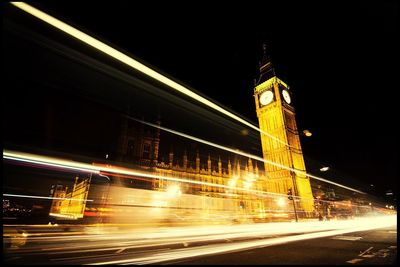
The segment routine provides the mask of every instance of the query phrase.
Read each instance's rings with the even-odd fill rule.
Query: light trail
[[[3,194],[3,196],[18,197],[23,198],[27,198],[44,199],[52,199],[67,200],[77,201],[86,202],[90,202],[94,200],[75,199],[73,198],[68,198],[50,197],[38,196],[28,195],[10,194]]]
[[[77,39],[112,57],[117,60],[133,68],[179,92],[213,109],[247,126],[281,143],[287,146],[291,146],[289,144],[270,134],[262,130],[261,129],[229,111],[219,106],[207,99],[193,92],[189,89],[174,81],[148,67],[134,59],[128,56],[106,44],[65,23],[24,2],[10,2],[15,6],[24,11],[41,20],[72,36]]]
[[[181,85],[128,56],[104,43],[61,21],[24,2],[10,2],[15,6],[43,21],[89,45],[110,56],[141,72],[174,89],[185,95],[186,95],[237,121],[270,137],[279,142],[289,146],[287,143],[264,131],[236,115],[226,110],[205,98],[193,92],[187,88]],[[263,159],[257,156],[235,150],[212,143],[198,138],[187,135],[168,129],[159,127],[162,129],[191,139],[241,155],[255,159],[284,169],[293,171],[299,174],[303,175],[328,183],[356,192],[364,194],[364,192],[333,182],[317,176],[313,175]]]
[[[34,164],[78,170],[99,174],[105,172],[150,178],[153,179],[161,179],[178,182],[224,188],[226,189],[242,191],[266,197],[271,197],[280,196],[286,197],[286,194],[282,194],[257,190],[229,185],[223,185],[206,182],[192,180],[174,177],[170,177],[139,172],[124,168],[102,166],[59,159],[39,155],[3,150],[3,158],[16,161],[29,162]],[[210,144],[234,153],[243,153],[239,155],[255,157],[263,161],[265,160],[253,155],[242,152],[240,152],[209,142]],[[343,186],[333,182],[329,181],[330,183],[364,194],[363,192]],[[309,198],[296,196],[292,196],[297,199],[314,200],[314,198]],[[201,139],[198,139],[202,142],[208,142]],[[188,136],[188,138],[196,138],[192,137]],[[289,168],[285,166],[285,168],[291,169]]]
[[[174,134],[192,140],[211,146],[239,155],[251,158],[283,169],[292,171],[298,174],[306,176],[331,184],[353,191],[358,193],[367,194],[363,192],[358,190],[320,177],[292,168],[280,164],[260,157],[255,155],[244,152],[224,146],[193,136],[177,131],[155,124],[133,118],[128,116],[131,119],[142,123]]]
[[[83,171],[84,172],[98,173],[100,172],[94,169],[96,168],[86,168],[87,164],[78,163],[70,161],[62,160],[40,156],[28,156],[31,154],[23,153],[19,153],[7,152],[5,149],[3,152],[3,157],[4,159],[15,160],[22,162],[33,163],[33,164],[44,165],[53,167]],[[91,167],[93,166],[89,165],[87,166]]]
[[[58,260],[62,256],[62,261],[70,263],[76,259],[78,264],[136,264],[155,263],[201,256],[212,255],[235,252],[317,238],[339,235],[352,232],[365,231],[397,225],[397,215],[386,215],[351,220],[318,222],[319,221],[303,221],[296,223],[291,222],[234,225],[171,227],[135,228],[118,229],[113,226],[83,225],[68,235],[58,235],[58,227],[53,226],[31,235],[30,225],[17,227],[26,231],[28,239],[28,245],[22,246],[16,251],[6,251],[6,253],[18,253],[18,256],[41,255]],[[5,235],[5,242],[10,242],[13,237],[12,235]],[[14,225],[9,225],[4,229],[9,233],[9,229],[13,229]],[[124,251],[134,249],[125,253],[116,253],[116,251]],[[50,229],[54,235],[48,237]],[[82,230],[87,233],[82,235]]]
[[[344,223],[325,231],[315,232],[317,229],[312,229],[306,230],[310,225],[302,227],[306,229],[296,229],[303,234],[280,237],[231,243],[216,244],[171,250],[161,252],[157,252],[150,255],[137,256],[129,259],[119,260],[105,261],[89,264],[90,265],[121,264],[151,264],[174,260],[180,260],[194,257],[215,255],[242,251],[270,246],[311,239],[320,238],[344,234],[353,232],[373,230],[375,229],[397,225],[396,216],[385,217],[367,218],[356,222],[344,222]]]
[[[274,193],[251,189],[241,188],[242,187],[229,186],[205,182],[167,176],[156,175],[148,173],[144,173],[125,168],[111,167],[102,166],[65,160],[44,156],[26,153],[3,150],[3,158],[16,161],[29,162],[35,164],[52,166],[56,166],[62,168],[68,168],[76,170],[83,170],[94,173],[98,174],[101,172],[105,172],[117,174],[123,174],[131,176],[136,176],[149,178],[156,179],[160,179],[178,182],[202,185],[217,187],[234,190],[243,191],[264,196],[287,196],[284,194]]]

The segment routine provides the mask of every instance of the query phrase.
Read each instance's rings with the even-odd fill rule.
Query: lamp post
[[[298,222],[298,217],[296,208],[295,201],[293,195],[292,188],[289,188],[288,191],[288,199],[291,200],[292,200],[294,210],[295,218],[296,222]]]

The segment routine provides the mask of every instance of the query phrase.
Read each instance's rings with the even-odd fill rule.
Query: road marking
[[[363,237],[347,236],[337,236],[330,238],[333,239],[342,240],[353,241],[359,240]]]
[[[354,258],[356,259],[353,259],[345,262],[350,263],[352,263],[353,264],[364,260],[362,259]]]
[[[377,253],[378,257],[384,258],[388,256],[389,254],[390,256],[390,249],[380,249]]]
[[[118,253],[117,254],[122,252],[127,248],[123,248],[119,250],[114,253]]]
[[[392,233],[397,234],[397,231],[388,231],[388,233]]]
[[[378,257],[384,258],[388,256],[389,254],[390,253],[383,252],[383,253],[378,255]]]
[[[365,254],[367,255],[363,255],[362,257],[367,258],[371,258],[377,256],[374,254]]]
[[[357,256],[362,256],[366,253],[373,249],[373,247],[371,247],[369,248],[363,252],[362,252]]]
[[[390,246],[387,248],[392,249],[397,249],[397,246]]]

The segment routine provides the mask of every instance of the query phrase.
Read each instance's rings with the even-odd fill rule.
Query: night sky
[[[147,63],[256,123],[256,117],[253,95],[253,80],[258,76],[258,63],[262,55],[262,43],[266,42],[278,76],[290,85],[293,94],[299,130],[308,129],[314,134],[311,138],[301,138],[306,161],[313,167],[328,165],[332,170],[331,175],[339,175],[343,181],[354,179],[368,185],[373,184],[380,195],[389,188],[397,192],[398,158],[398,143],[395,86],[395,72],[398,64],[395,60],[398,30],[396,24],[398,7],[396,1],[356,1],[352,4],[335,2],[325,3],[292,1],[275,4],[256,1],[252,4],[240,5],[234,1],[216,4],[212,2],[176,3],[152,2],[136,4],[122,1],[110,1],[87,4],[65,1],[32,3],[37,7],[127,52],[143,62]]]

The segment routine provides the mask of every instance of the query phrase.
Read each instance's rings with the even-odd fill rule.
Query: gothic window
[[[149,143],[145,143],[143,146],[143,151],[142,155],[143,159],[150,159],[150,145]]]
[[[127,156],[133,157],[134,155],[134,146],[135,148],[134,139],[133,141],[132,139],[128,141],[127,152]]]
[[[295,130],[296,128],[295,120],[294,115],[290,114],[289,113],[285,111],[285,119],[287,127],[292,130]]]

